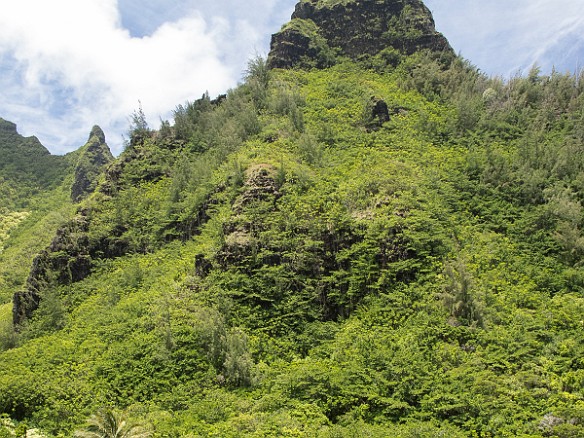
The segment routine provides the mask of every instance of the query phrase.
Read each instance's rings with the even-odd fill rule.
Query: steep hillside
[[[3,306],[12,298],[15,288],[20,287],[28,274],[32,257],[50,241],[50,235],[55,232],[57,225],[53,219],[63,202],[60,187],[64,184],[70,169],[70,163],[68,157],[54,156],[34,137],[26,138],[18,134],[16,125],[0,118],[0,302]]]
[[[0,304],[11,302],[16,291],[24,287],[25,281],[29,275],[33,258],[50,243],[56,230],[75,212],[70,198],[77,200],[93,190],[103,167],[113,159],[99,127],[94,127],[87,144],[78,150],[65,156],[52,156],[34,137],[26,139],[16,133],[16,125],[2,120],[3,134],[1,143],[4,154],[0,159],[4,188],[9,188],[4,194],[0,210]],[[6,323],[3,318],[0,324]]]
[[[334,65],[316,69],[302,63],[291,69],[270,68],[262,58],[250,61],[245,83],[212,101],[208,95],[176,107],[173,124],[164,122],[158,132],[136,122],[128,148],[101,172],[75,208],[35,260],[25,285],[15,294],[14,327],[0,327],[0,410],[16,422],[15,427],[40,427],[47,436],[68,435],[112,411],[162,437],[212,436],[403,437],[580,436],[584,435],[584,295],[582,213],[584,170],[584,76],[542,75],[536,70],[506,82],[485,77],[463,60],[422,45],[416,50],[353,59],[335,55]],[[300,2],[293,22],[301,9],[359,8],[370,1]],[[386,11],[405,3],[427,13],[420,3],[385,1]],[[95,129],[88,143],[103,144]],[[319,21],[310,19],[324,39],[326,34]],[[297,50],[285,44],[275,51]],[[3,305],[0,320],[11,312]]]

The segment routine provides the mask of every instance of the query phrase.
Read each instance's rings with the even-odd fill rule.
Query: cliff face
[[[56,284],[70,284],[81,280],[90,274],[91,260],[88,251],[89,243],[86,233],[88,229],[88,221],[81,213],[57,230],[56,235],[47,249],[40,252],[33,261],[30,273],[25,286],[24,290],[16,292],[13,296],[13,324],[17,329],[37,310],[42,299],[42,292],[52,282]]]
[[[325,67],[334,63],[335,56],[344,56],[355,59],[368,55],[375,55],[386,49],[390,48],[407,55],[423,49],[454,54],[453,50],[444,36],[436,31],[434,21],[428,8],[420,0],[349,0],[343,1],[321,0],[303,0],[297,4],[290,23],[283,27],[281,31],[272,36],[271,49],[268,61],[270,68],[285,68],[312,63],[318,67]]]

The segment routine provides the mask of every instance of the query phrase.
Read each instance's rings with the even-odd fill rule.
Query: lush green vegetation
[[[38,193],[58,185],[67,174],[67,169],[69,165],[69,161],[66,157],[50,155],[49,151],[34,137],[25,138],[18,134],[15,125],[0,118],[0,214],[9,209],[20,208],[26,208],[31,200]]]
[[[33,257],[40,251],[49,245],[56,231],[66,219],[73,214],[74,210],[69,200],[70,194],[70,179],[68,178],[59,186],[53,189],[45,189],[28,199],[26,208],[5,209],[0,212],[0,303],[4,304],[12,300],[13,293],[22,288],[29,274]]]
[[[59,250],[49,260],[68,260],[69,273],[50,265],[43,278],[41,306],[17,334],[5,323],[8,306],[1,307],[0,410],[18,422],[56,436],[82,429],[91,416],[115,408],[156,436],[483,437],[576,437],[584,435],[584,293],[582,215],[584,172],[584,77],[554,73],[546,77],[537,71],[506,81],[485,77],[460,59],[451,63],[422,54],[398,58],[382,54],[359,63],[344,62],[325,70],[267,71],[261,58],[251,62],[245,84],[214,101],[208,96],[176,107],[174,122],[154,131],[138,122],[127,148],[101,178],[97,191],[82,202],[74,219],[64,210]],[[391,119],[383,123],[372,114],[372,101],[385,101]],[[90,260],[90,276],[70,271],[80,259]]]
[[[26,138],[17,133],[16,127],[13,123],[0,119],[0,306],[12,300],[12,295],[23,286],[29,273],[33,257],[50,243],[57,229],[72,211],[68,198],[72,176],[72,166],[78,154],[74,152],[65,156],[54,156],[34,137]],[[0,320],[1,325],[8,323],[3,314]]]

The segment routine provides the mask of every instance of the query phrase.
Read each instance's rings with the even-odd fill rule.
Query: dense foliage
[[[58,185],[67,174],[67,169],[69,165],[69,161],[67,157],[51,155],[47,149],[42,145],[36,137],[23,137],[17,133],[16,126],[10,122],[0,119],[0,215],[9,209],[27,207],[32,199],[38,193]]]
[[[439,437],[543,436],[576,437],[584,435],[584,293],[582,215],[584,172],[584,77],[555,73],[545,76],[534,69],[525,77],[487,78],[461,60],[443,60],[421,53],[408,57],[386,52],[358,63],[345,62],[324,70],[268,71],[262,59],[252,60],[244,84],[217,99],[203,98],[176,107],[173,125],[165,122],[157,132],[140,125],[123,153],[104,173],[96,192],[83,201],[72,220],[64,213],[59,260],[90,260],[90,271],[83,275],[47,268],[40,307],[17,334],[6,323],[10,305],[0,306],[0,320],[4,350],[0,355],[0,410],[19,422],[56,436],[70,434],[103,408],[115,408],[159,437],[200,436]],[[387,104],[388,122],[372,110],[380,100]],[[27,218],[11,213],[9,226]]]

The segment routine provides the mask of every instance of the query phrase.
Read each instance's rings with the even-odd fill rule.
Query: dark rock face
[[[91,258],[88,251],[89,245],[87,234],[89,224],[86,217],[80,214],[58,230],[56,235],[49,247],[36,256],[33,262],[26,285],[25,290],[15,293],[13,297],[13,325],[18,328],[25,320],[29,318],[38,307],[42,298],[42,290],[51,283],[64,284],[70,284],[82,280],[90,274],[91,266]]]
[[[269,58],[269,64],[270,68],[288,68],[300,63],[305,56],[312,59],[316,56],[315,50],[310,48],[310,37],[301,33],[296,29],[285,29],[280,32],[272,36],[271,47]]]
[[[334,64],[334,52],[323,37],[318,34],[318,30],[313,21],[296,19],[286,26],[278,33],[272,36],[271,49],[267,64],[271,68],[287,68],[295,66],[306,67],[313,65],[319,68],[324,68]]]
[[[372,98],[372,117],[373,121],[376,125],[380,126],[384,123],[389,121],[390,119],[389,111],[388,106],[384,100],[380,99]]]
[[[17,126],[16,124],[6,120],[0,118],[0,131],[11,134],[17,134]]]
[[[27,290],[16,292],[13,296],[13,323],[15,328],[17,328],[26,320],[31,317],[34,311],[39,307],[40,301],[40,296],[36,293]]]
[[[113,156],[108,146],[105,141],[105,135],[99,126],[94,126],[91,132],[87,144],[82,147],[80,157],[75,169],[75,175],[73,184],[71,190],[71,198],[74,202],[78,202],[94,191],[96,187],[98,176],[106,165],[113,161]]]
[[[387,48],[393,48],[404,54],[408,55],[422,49],[453,54],[453,50],[444,36],[436,31],[434,21],[428,8],[419,0],[349,0],[342,2],[334,2],[322,0],[302,0],[297,5],[291,22],[278,33],[273,35],[268,63],[271,68],[286,68],[301,65],[307,57],[323,64],[318,58],[327,47],[335,54],[357,59],[365,55],[375,55]],[[296,24],[300,21],[311,22],[312,26],[300,26]]]

